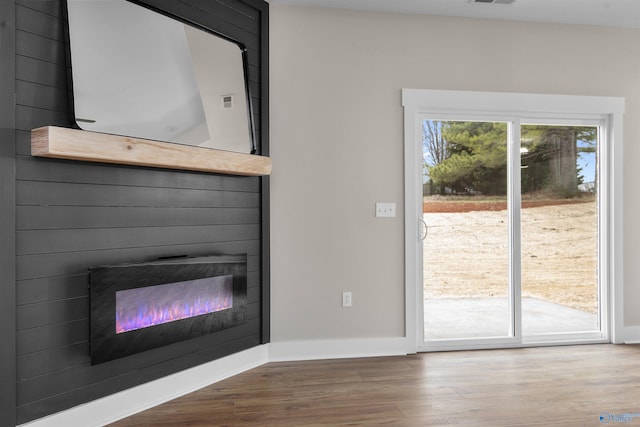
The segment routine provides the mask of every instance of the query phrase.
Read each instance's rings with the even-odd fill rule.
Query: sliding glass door
[[[509,278],[509,220],[507,206],[508,170],[507,166],[508,152],[507,122],[447,121],[424,119],[423,124],[423,218],[427,233],[423,240],[424,340],[457,339],[504,338],[513,336]]]
[[[606,340],[603,303],[607,296],[601,277],[601,230],[600,153],[603,125],[602,120],[546,117],[469,118],[450,115],[424,115],[420,117],[422,141],[422,191],[419,202],[422,212],[422,311],[419,322],[423,343],[418,347],[423,350],[517,346],[529,343],[550,343]]]
[[[601,330],[600,313],[601,290],[598,277],[599,198],[598,177],[599,126],[591,124],[583,125],[550,125],[542,123],[521,125],[521,176],[520,180],[521,208],[520,220],[521,250],[522,337],[558,338],[563,336]]]

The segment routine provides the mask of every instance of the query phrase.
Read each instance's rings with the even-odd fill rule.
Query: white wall
[[[634,184],[640,182],[640,169],[635,163],[640,156],[638,119],[640,115],[640,30],[538,24],[351,11],[271,5],[271,21],[271,153],[273,161],[272,192],[272,342],[351,338],[396,337],[404,336],[403,211],[403,133],[400,88],[416,88],[611,96],[626,97],[625,130],[625,325],[640,325],[640,263],[635,260],[640,251],[640,228],[634,214],[640,207],[640,194]],[[393,219],[374,219],[375,201],[397,202],[399,215]],[[353,291],[353,308],[341,308],[341,291]]]

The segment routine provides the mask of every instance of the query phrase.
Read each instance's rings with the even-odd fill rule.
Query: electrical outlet
[[[376,203],[376,207],[375,216],[378,217],[396,217],[396,204],[394,203]]]
[[[352,305],[352,293],[348,291],[342,293],[342,303],[343,307],[351,307]]]

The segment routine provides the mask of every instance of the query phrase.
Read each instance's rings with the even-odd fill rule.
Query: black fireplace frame
[[[191,258],[178,258],[131,264],[125,264],[93,267],[89,269],[90,285],[90,345],[91,363],[96,364],[204,335],[246,323],[247,315],[247,254],[239,255],[215,255]],[[233,307],[227,309],[198,316],[116,334],[115,319],[116,292],[132,289],[225,275],[233,275]]]

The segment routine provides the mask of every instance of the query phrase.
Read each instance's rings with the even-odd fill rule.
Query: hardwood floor
[[[270,363],[115,423],[111,427],[158,426],[358,426],[381,425],[404,426],[457,425],[492,426],[555,426],[640,425],[640,345],[585,345],[499,350],[429,353],[401,357]]]

